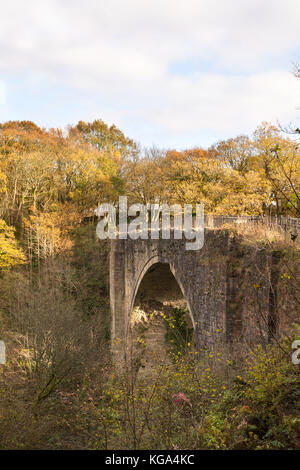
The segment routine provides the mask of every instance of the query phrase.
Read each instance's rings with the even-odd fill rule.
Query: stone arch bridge
[[[122,239],[111,240],[110,267],[111,337],[114,351],[118,353],[128,335],[131,314],[141,286],[147,274],[151,273],[153,285],[172,297],[175,283],[187,304],[192,323],[195,330],[196,348],[210,348],[221,338],[228,343],[237,338],[254,343],[265,341],[268,342],[280,326],[280,319],[278,315],[277,288],[280,257],[277,253],[245,246],[227,230],[219,228],[226,222],[256,222],[258,218],[246,218],[220,217],[212,219],[206,218],[204,245],[202,249],[195,251],[186,251],[185,246],[186,240],[162,240]]]

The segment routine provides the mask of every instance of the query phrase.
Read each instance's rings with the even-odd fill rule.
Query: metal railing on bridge
[[[266,224],[272,226],[278,226],[282,227],[286,231],[300,231],[300,218],[294,218],[287,216],[278,216],[280,217],[272,216],[238,216],[216,215],[204,215],[204,226],[207,228],[219,228],[226,224],[236,224],[251,223],[255,224],[261,223]]]

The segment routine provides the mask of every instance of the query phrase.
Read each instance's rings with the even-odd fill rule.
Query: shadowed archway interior
[[[194,342],[193,325],[187,304],[180,287],[173,274],[168,263],[157,262],[152,265],[145,274],[141,281],[135,298],[130,321],[131,340],[135,341],[142,336],[144,343],[148,346],[139,364],[143,367],[149,367],[156,360],[166,359],[171,351],[176,352],[183,351],[190,342]]]
[[[141,282],[135,299],[134,306],[148,300],[156,300],[161,303],[181,301],[185,301],[180,288],[174,276],[171,271],[168,263],[162,263],[158,262],[151,266],[144,276]]]

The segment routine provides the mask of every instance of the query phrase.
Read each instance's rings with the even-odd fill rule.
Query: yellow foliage
[[[0,270],[7,269],[20,264],[24,263],[26,259],[24,254],[18,246],[17,242],[15,239],[15,229],[12,227],[7,225],[3,219],[0,219]]]

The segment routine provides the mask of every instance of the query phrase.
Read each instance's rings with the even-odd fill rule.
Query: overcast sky
[[[143,144],[179,149],[197,145],[205,147],[220,139],[250,132],[263,121],[300,124],[300,80],[296,80],[291,73],[292,61],[300,61],[300,0],[37,0],[1,1],[0,21],[0,121],[29,119],[42,126],[53,127],[99,118],[110,124],[114,123],[128,135]]]

